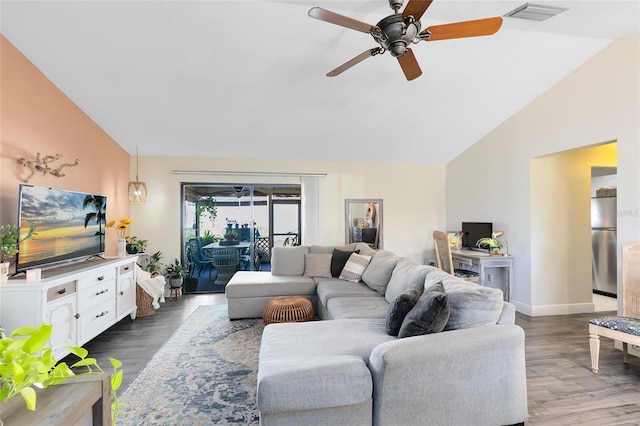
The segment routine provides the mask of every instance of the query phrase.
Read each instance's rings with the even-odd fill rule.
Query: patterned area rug
[[[228,424],[259,425],[259,419],[256,404],[256,390],[259,346],[264,325],[260,319],[230,321],[227,316],[227,305],[213,305],[199,307],[156,354],[120,398],[126,404],[117,419],[117,425],[214,425]]]

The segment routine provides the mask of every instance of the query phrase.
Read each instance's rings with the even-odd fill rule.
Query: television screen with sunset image
[[[35,225],[35,235],[20,243],[17,259],[16,271],[20,272],[31,268],[45,266],[82,258],[88,258],[105,252],[106,196],[66,190],[26,185],[21,185],[19,199],[19,217],[20,235],[26,235],[29,231],[31,222]]]

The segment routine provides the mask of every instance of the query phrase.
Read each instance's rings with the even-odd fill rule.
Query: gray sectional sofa
[[[312,246],[273,248],[271,272],[237,272],[226,287],[230,319],[259,318],[266,301],[278,296],[301,296],[313,301],[319,320],[301,323],[271,324],[265,327],[262,339],[258,372],[257,401],[262,425],[506,425],[522,423],[527,419],[526,373],[523,330],[515,324],[515,307],[503,299],[502,291],[463,281],[436,268],[420,264],[386,251],[374,251],[362,243],[338,247]],[[424,295],[442,286],[445,296],[438,292],[447,307],[442,332],[400,338],[389,334],[390,318],[398,314],[399,304],[414,286]],[[339,278],[330,272],[334,260],[350,257]],[[356,249],[361,256],[349,256]],[[367,265],[357,263],[369,257]]]

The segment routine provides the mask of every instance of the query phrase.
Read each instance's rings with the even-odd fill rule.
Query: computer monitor
[[[479,239],[484,238],[491,238],[493,231],[493,224],[486,222],[462,222],[462,226],[461,229],[463,233],[462,240],[462,248],[473,249],[477,248],[476,243]]]

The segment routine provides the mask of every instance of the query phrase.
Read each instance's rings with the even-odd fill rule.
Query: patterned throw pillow
[[[304,275],[310,277],[314,277],[331,278],[331,266],[332,254],[316,254],[306,253],[305,256],[305,266]]]
[[[363,273],[371,260],[371,256],[361,255],[354,252],[350,256],[340,274],[339,278],[345,280],[355,282],[360,282]]]

